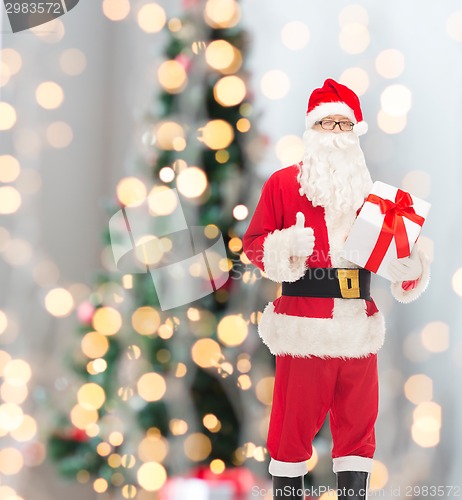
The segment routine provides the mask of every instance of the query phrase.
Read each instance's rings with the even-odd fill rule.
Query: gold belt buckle
[[[342,298],[360,298],[359,273],[359,269],[338,269],[338,277]]]

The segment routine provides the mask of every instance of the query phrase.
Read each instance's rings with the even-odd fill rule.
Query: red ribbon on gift
[[[377,271],[394,237],[398,258],[406,257],[410,255],[410,248],[406,228],[404,222],[404,217],[422,226],[425,219],[417,214],[412,206],[413,202],[411,195],[407,192],[398,189],[395,197],[395,201],[384,199],[374,194],[370,194],[365,201],[379,205],[381,213],[386,215],[385,216],[378,239],[370,256],[364,267],[373,272]]]

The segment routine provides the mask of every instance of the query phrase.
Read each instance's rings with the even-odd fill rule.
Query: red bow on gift
[[[384,199],[374,194],[370,194],[365,201],[379,205],[381,213],[386,215],[378,238],[370,257],[364,267],[373,272],[377,271],[394,237],[398,258],[406,257],[410,255],[410,248],[406,228],[404,222],[404,217],[422,226],[425,219],[417,214],[412,206],[413,202],[411,195],[407,192],[398,189],[395,197],[395,201]]]

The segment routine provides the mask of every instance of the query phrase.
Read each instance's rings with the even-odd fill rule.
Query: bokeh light
[[[166,121],[160,123],[156,128],[155,134],[157,146],[161,149],[166,150],[171,150],[182,151],[186,147],[185,132],[183,127],[179,123],[171,121]]]
[[[212,450],[212,447],[210,439],[202,433],[193,433],[187,437],[184,443],[184,447],[185,453],[190,460],[197,462],[204,460],[209,456]]]
[[[165,90],[170,93],[175,94],[182,92],[187,85],[188,79],[186,71],[183,65],[179,62],[175,60],[170,60],[162,63],[158,70],[158,78],[160,83]]]
[[[236,346],[242,344],[247,337],[248,333],[248,327],[246,321],[241,316],[235,315],[228,315],[221,319],[217,328],[217,336],[222,343],[227,346]]]
[[[37,102],[39,105],[46,109],[55,109],[59,107],[62,103],[64,99],[64,93],[60,85],[54,82],[50,81],[46,81],[41,83],[36,89],[35,93]]]
[[[104,306],[96,310],[92,319],[92,324],[93,328],[99,332],[104,335],[114,335],[118,332],[122,325],[122,319],[121,315],[119,311],[111,307]]]
[[[380,129],[384,132],[388,134],[395,134],[399,133],[403,131],[407,124],[407,119],[406,115],[398,116],[393,116],[387,113],[383,110],[380,110],[377,116],[377,123]]]
[[[438,353],[446,351],[449,347],[450,333],[448,324],[440,321],[434,321],[436,322],[431,322],[426,325],[421,332],[421,338],[423,346],[430,352]]]
[[[406,398],[413,403],[417,404],[431,400],[433,396],[433,381],[427,375],[421,374],[417,374],[408,378],[404,386],[404,390]]]
[[[243,80],[236,76],[228,76],[220,79],[214,86],[214,96],[216,101],[220,104],[225,107],[235,106],[239,104],[244,100],[247,91],[246,86]]]
[[[380,52],[375,61],[375,65],[377,73],[381,76],[388,79],[395,78],[401,75],[404,70],[405,64],[405,59],[403,54],[399,50],[395,49],[388,49]]]
[[[139,395],[146,401],[150,402],[157,401],[163,397],[166,391],[166,385],[165,380],[162,376],[156,373],[152,372],[151,373],[147,373],[141,376],[137,383],[137,387]]]
[[[242,56],[240,51],[227,41],[223,40],[214,40],[206,47],[205,56],[206,60],[210,67],[219,71],[224,74],[229,74],[237,72],[240,68],[242,64]]]
[[[151,335],[155,333],[160,325],[161,320],[160,315],[157,310],[148,306],[137,308],[137,310],[132,314],[132,326],[139,334],[144,335]]]
[[[218,150],[227,148],[230,145],[234,138],[234,131],[231,125],[227,122],[223,120],[211,120],[203,127],[197,131],[203,135],[199,135],[199,140],[203,141],[208,147],[214,150]]]
[[[176,183],[177,187],[181,194],[182,194],[188,198],[195,198],[200,196],[205,190],[207,186],[207,178],[203,170],[194,166],[192,166],[182,171],[176,178]]]
[[[263,94],[266,98],[273,100],[281,99],[285,97],[289,92],[291,86],[289,77],[286,73],[280,70],[272,70],[265,73],[262,78],[260,83],[260,87]]]
[[[276,156],[280,161],[282,166],[292,165],[299,162],[303,157],[304,147],[303,140],[301,137],[293,135],[287,135],[278,140],[276,144]]]
[[[288,48],[295,51],[303,49],[308,43],[310,39],[310,33],[308,28],[306,24],[302,22],[298,21],[294,21],[286,24],[283,28],[281,32],[281,39],[283,44]]]
[[[50,125],[47,128],[45,133],[47,140],[52,147],[59,148],[65,148],[72,142],[73,138],[73,132],[71,126],[65,122],[61,121],[50,123]]]
[[[27,383],[30,379],[32,372],[29,364],[25,360],[19,359],[12,359],[5,364],[3,370],[3,375],[5,379],[10,385],[15,386],[21,386]]]
[[[374,460],[373,468],[370,479],[370,484],[369,486],[371,490],[378,490],[383,489],[386,485],[388,481],[389,475],[388,470],[385,464],[377,460]]]
[[[455,272],[452,278],[452,287],[456,294],[462,297],[462,268],[458,268]]]
[[[74,306],[73,298],[69,291],[63,288],[56,288],[51,290],[46,294],[45,299],[45,307],[49,313],[56,317],[64,317],[70,314]]]
[[[21,204],[21,196],[19,192],[15,187],[11,186],[2,186],[0,189],[0,214],[11,214],[16,212],[19,208]]]
[[[339,42],[341,49],[350,54],[358,54],[364,52],[370,44],[370,35],[366,26],[355,21],[354,23],[346,24],[342,27],[339,36]]]
[[[421,170],[414,170],[409,172],[405,175],[403,179],[402,184],[403,189],[410,192],[414,195],[420,198],[426,198],[429,196],[431,188],[431,179],[430,175],[426,172]]]
[[[6,183],[15,181],[19,175],[20,171],[20,165],[18,160],[14,156],[7,154],[3,154],[5,155],[0,155],[0,182]]]
[[[126,18],[130,11],[130,4],[129,0],[103,0],[102,9],[104,14],[109,20],[114,21],[120,21]]]
[[[347,86],[353,90],[358,96],[362,96],[367,90],[369,86],[369,77],[367,72],[363,69],[359,67],[353,67],[345,70],[341,75],[339,79],[339,82]]]
[[[117,197],[120,202],[124,205],[128,206],[142,201],[146,198],[147,194],[147,190],[145,184],[139,179],[135,177],[125,177],[118,182],[116,189]]]
[[[209,368],[217,365],[218,361],[222,355],[220,346],[215,340],[206,338],[207,339],[200,339],[194,343],[191,354],[194,362],[199,366],[203,368]]]
[[[109,342],[106,336],[98,332],[89,332],[82,338],[81,345],[82,351],[87,357],[95,359],[104,356],[109,348]]]
[[[0,450],[0,473],[7,476],[11,476],[19,473],[23,467],[24,463],[24,458],[20,451],[15,448],[11,447],[5,447]]]
[[[138,25],[139,25],[141,29],[147,33],[156,33],[162,30],[165,25],[167,19],[165,11],[161,6],[156,3],[147,3],[142,6],[139,10],[137,16]]]
[[[257,384],[256,387],[256,394],[259,401],[266,405],[271,405],[273,396],[274,380],[274,376],[263,377]]]
[[[207,24],[213,28],[230,28],[234,26],[239,22],[241,15],[239,4],[234,0],[208,0],[205,6],[204,17]]]
[[[12,128],[16,122],[17,117],[15,108],[11,105],[9,103],[0,101],[0,131],[8,130]]]
[[[22,58],[19,52],[12,48],[5,48],[0,51],[0,60],[7,66],[10,75],[14,75],[18,73],[22,66]]]
[[[99,385],[95,383],[87,383],[80,387],[77,394],[77,398],[79,403],[81,407],[87,410],[96,410],[100,408],[105,403],[106,397],[104,389]]]
[[[71,48],[63,51],[59,57],[59,64],[61,68],[64,73],[70,76],[75,76],[81,74],[85,69],[87,65],[87,60],[85,54],[80,50],[75,48]]]
[[[146,462],[140,466],[137,472],[137,479],[141,487],[148,491],[158,491],[164,484],[167,478],[166,470],[162,465],[156,462]]]
[[[342,9],[339,15],[339,25],[342,27],[352,23],[358,23],[367,26],[369,21],[369,16],[367,10],[363,6],[356,4],[350,4]]]
[[[380,99],[383,110],[387,115],[394,117],[398,117],[406,115],[412,107],[412,93],[407,87],[401,84],[395,84],[387,87],[385,89],[382,93]]]

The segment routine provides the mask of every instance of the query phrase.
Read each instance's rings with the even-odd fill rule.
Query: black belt
[[[371,300],[370,293],[371,272],[365,269],[315,268],[309,268],[303,277],[294,282],[282,282],[282,295],[291,296],[356,299]]]

